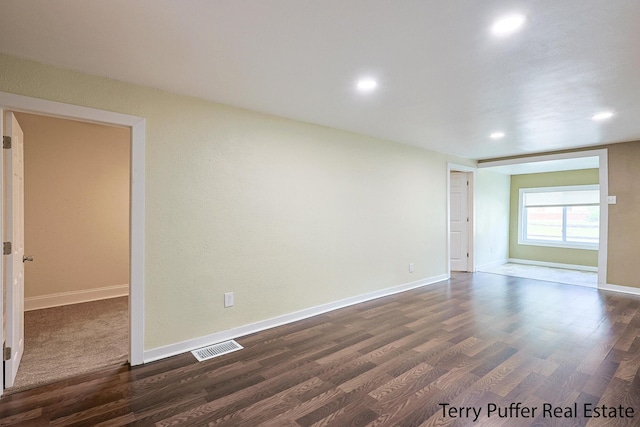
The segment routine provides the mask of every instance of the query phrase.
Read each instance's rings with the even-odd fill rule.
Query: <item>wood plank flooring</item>
[[[451,280],[390,297],[386,297],[238,339],[245,349],[199,364],[190,353],[134,368],[116,367],[6,396],[0,400],[0,425],[43,426],[355,426],[640,426],[640,297],[573,286],[482,273],[454,275]],[[608,417],[588,418],[594,408],[603,413]]]

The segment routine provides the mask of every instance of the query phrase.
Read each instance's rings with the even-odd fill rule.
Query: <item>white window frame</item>
[[[599,250],[599,243],[554,241],[526,239],[526,226],[525,222],[526,212],[524,206],[524,195],[527,193],[553,192],[564,191],[600,190],[600,184],[595,184],[591,185],[582,185],[560,186],[532,188],[519,188],[518,215],[518,245],[553,247],[574,249],[595,250]],[[599,204],[588,204],[586,205],[599,206]],[[563,226],[566,226],[566,221],[563,219]],[[600,218],[600,227],[602,224],[602,218]]]

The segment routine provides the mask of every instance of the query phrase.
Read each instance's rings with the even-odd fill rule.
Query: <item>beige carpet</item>
[[[482,272],[533,279],[546,281],[591,287],[597,287],[597,272],[592,272],[530,265],[511,263],[477,270]]]
[[[14,386],[6,391],[10,392],[19,391],[113,365],[126,363],[128,356],[128,297],[122,297],[104,300],[25,312],[25,349]]]

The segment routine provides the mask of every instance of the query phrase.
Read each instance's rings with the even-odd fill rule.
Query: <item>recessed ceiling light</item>
[[[505,133],[503,132],[494,132],[490,134],[490,138],[495,139],[499,139],[504,137],[505,135]]]
[[[370,91],[374,90],[377,86],[377,82],[375,80],[367,78],[368,79],[362,79],[357,82],[357,88],[361,91]]]
[[[526,20],[525,16],[520,14],[513,14],[500,19],[494,23],[494,24],[491,28],[492,32],[496,35],[507,35],[512,33],[518,30],[522,27]]]
[[[607,111],[605,112],[601,112],[596,114],[592,116],[592,120],[597,121],[601,121],[606,120],[610,118],[614,115],[613,112]]]

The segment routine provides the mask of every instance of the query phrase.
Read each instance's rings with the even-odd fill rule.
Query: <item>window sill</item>
[[[599,250],[599,244],[588,244],[574,243],[560,242],[536,241],[527,241],[519,240],[517,245],[528,246],[551,247],[555,248],[568,249],[575,249],[597,251]]]

